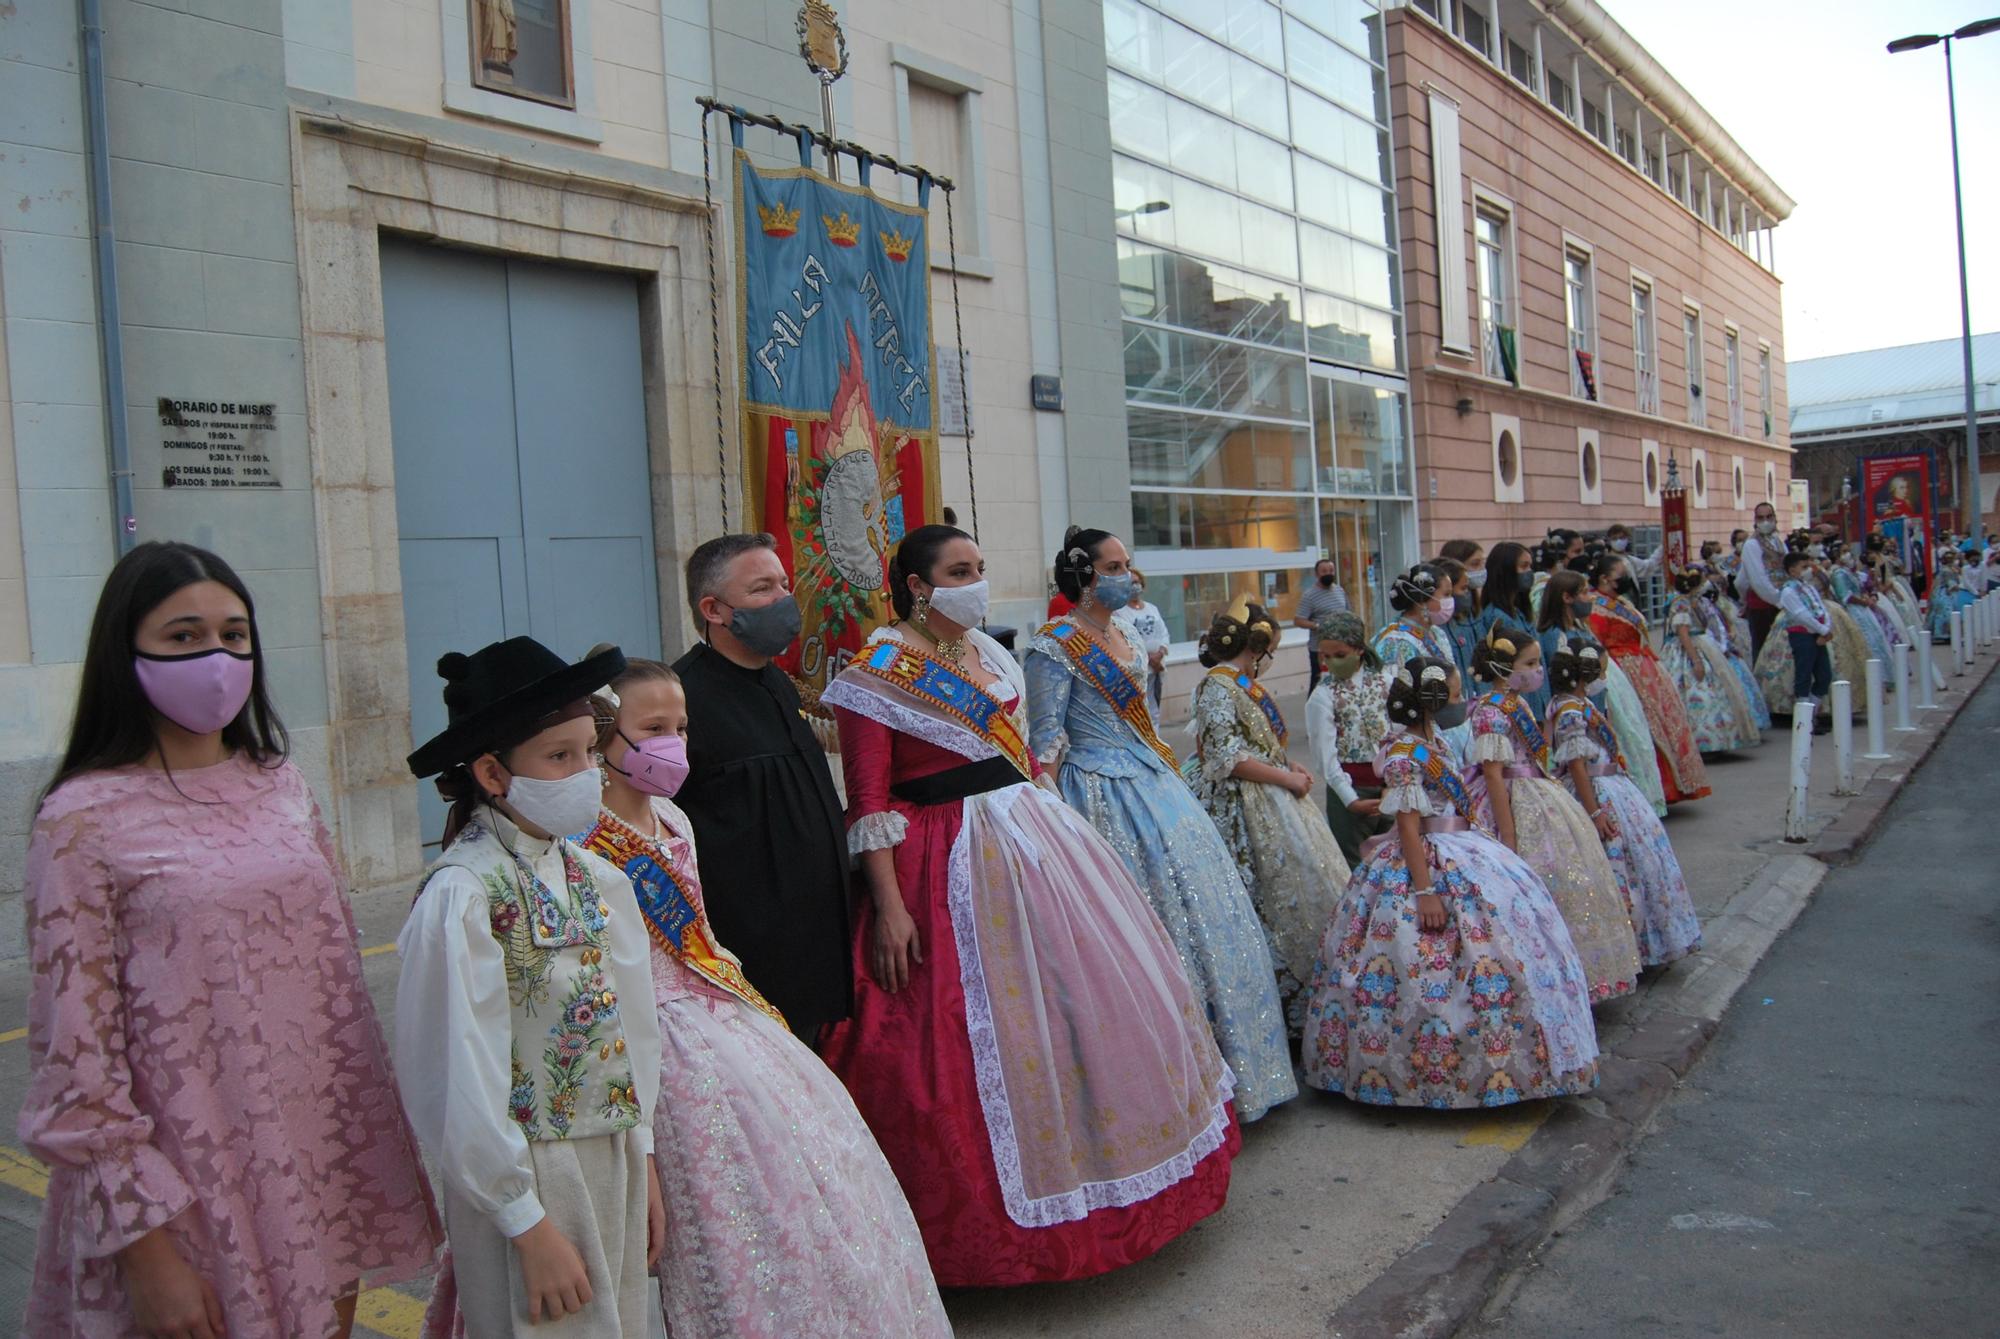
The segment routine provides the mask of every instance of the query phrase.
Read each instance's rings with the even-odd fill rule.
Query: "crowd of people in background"
[[[886,560],[891,612],[819,696],[836,750],[777,663],[800,634],[800,608],[769,536],[724,535],[692,553],[684,585],[700,643],[671,666],[598,645],[575,661],[521,636],[437,662],[448,725],[407,760],[450,804],[442,847],[404,922],[391,1038],[377,1024],[335,853],[275,711],[251,593],[220,556],[179,543],[145,543],[118,563],[99,598],[67,750],[39,806],[26,872],[32,1074],[19,1131],[51,1173],[26,1326],[31,1334],[344,1336],[360,1289],[436,1270],[429,1333],[724,1336],[948,1335],[939,1289],[1089,1278],[1148,1257],[1224,1204],[1244,1127],[1310,1087],[1369,1104],[1459,1110],[1586,1093],[1599,1081],[1595,1009],[1701,947],[1701,923],[1662,816],[1711,794],[1703,756],[1755,747],[1771,724],[2000,582],[1991,544],[1941,543],[1927,611],[1887,540],[1779,529],[1766,505],[1752,528],[1678,566],[1633,551],[1628,527],[1491,545],[1457,538],[1389,583],[1387,620],[1372,629],[1324,561],[1289,619],[1311,633],[1303,751],[1265,680],[1286,624],[1255,603],[1209,612],[1188,734],[1176,747],[1160,726],[1169,631],[1118,535],[1073,528],[1052,560],[1050,616],[1018,656],[984,631],[991,599],[978,543],[951,525],[914,529]],[[1659,577],[1666,599],[1642,608],[1640,582]]]

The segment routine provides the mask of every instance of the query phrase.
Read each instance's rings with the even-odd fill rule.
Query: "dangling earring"
[[[920,594],[916,596],[913,606],[911,618],[914,623],[920,626],[927,625],[930,603],[927,596]]]

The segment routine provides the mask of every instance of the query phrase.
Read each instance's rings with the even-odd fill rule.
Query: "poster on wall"
[[[741,148],[735,152],[744,466],[747,526],[773,534],[804,615],[803,633],[778,664],[797,681],[808,708],[817,707],[819,692],[858,650],[867,631],[889,620],[886,560],[906,531],[940,519],[935,356],[931,337],[927,210],[883,199],[864,186],[840,184],[809,168],[759,169]]]
[[[1860,520],[1865,534],[1896,520],[1905,522],[1906,544],[1919,544],[1926,555],[1933,551],[1936,524],[1932,453],[1924,451],[1867,456],[1860,459]]]

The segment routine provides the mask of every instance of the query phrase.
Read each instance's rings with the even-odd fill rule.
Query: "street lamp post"
[[[1972,330],[1969,306],[1961,168],[1959,158],[1951,43],[1956,39],[1971,38],[2000,30],[2000,16],[1963,25],[1951,33],[1914,35],[1888,43],[1888,53],[1898,54],[1940,44],[1944,46],[1952,156],[1962,324],[1962,350],[1965,390],[1966,440],[1965,503],[1963,509],[1968,530],[1983,543],[1985,531],[1980,478],[1980,461],[1974,376]]]

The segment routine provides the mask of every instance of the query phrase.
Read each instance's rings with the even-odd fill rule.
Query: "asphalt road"
[[[1989,683],[1893,805],[1878,836],[1856,864],[1833,872],[1805,912],[1755,972],[1708,1052],[1669,1104],[1610,1197],[1535,1255],[1473,1334],[1478,1339],[1650,1339],[1655,1336],[1806,1337],[2000,1336],[1999,1107],[1992,1087],[2000,1075],[2000,833],[1995,821],[1995,749],[2000,746],[2000,686]]]

